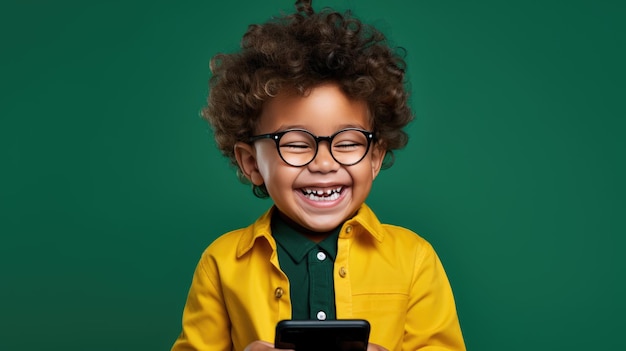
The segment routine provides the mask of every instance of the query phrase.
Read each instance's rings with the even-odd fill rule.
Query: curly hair
[[[210,64],[212,75],[209,84],[208,104],[202,111],[202,115],[211,125],[218,148],[237,167],[234,149],[235,142],[247,142],[254,132],[265,102],[277,95],[282,89],[292,89],[304,96],[314,87],[327,82],[335,82],[349,98],[366,102],[369,108],[376,142],[388,152],[384,168],[390,167],[393,162],[393,150],[404,148],[408,141],[408,135],[402,130],[413,118],[408,102],[408,94],[405,82],[406,67],[403,48],[392,48],[382,33],[372,26],[362,23],[348,11],[342,14],[329,8],[316,12],[312,9],[311,0],[299,0],[295,2],[296,13],[273,18],[263,24],[251,24],[243,37],[240,51],[232,54],[219,54],[213,57]],[[266,188],[254,186],[252,191],[259,197],[268,197]],[[243,182],[247,181],[238,167],[238,176]]]

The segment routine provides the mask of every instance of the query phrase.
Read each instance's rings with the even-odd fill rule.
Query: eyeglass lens
[[[284,161],[294,166],[302,166],[312,161],[315,157],[317,153],[318,143],[312,135],[304,131],[294,130],[283,134],[279,142],[279,152]],[[360,161],[367,153],[369,140],[363,132],[356,130],[344,130],[335,135],[330,142],[330,149],[332,157],[339,163],[346,165],[351,165]]]

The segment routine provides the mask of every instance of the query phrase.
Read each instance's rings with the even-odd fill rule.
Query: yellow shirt
[[[380,223],[372,211],[364,203],[355,216],[343,224],[338,241],[338,251],[334,267],[334,282],[337,319],[367,319],[371,325],[370,342],[381,345],[389,350],[424,351],[465,350],[452,292],[442,265],[430,244],[416,234],[404,228]],[[251,341],[262,340],[273,343],[276,322],[291,317],[289,281],[279,267],[275,241],[271,235],[270,222],[272,208],[249,227],[227,233],[215,240],[204,252],[196,269],[183,313],[182,330],[171,351],[196,350],[218,351],[243,350]]]

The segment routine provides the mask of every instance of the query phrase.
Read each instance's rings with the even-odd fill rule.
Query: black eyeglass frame
[[[338,163],[344,166],[352,166],[362,161],[368,153],[372,143],[374,140],[374,132],[356,128],[347,128],[340,130],[329,136],[317,136],[305,129],[290,129],[275,133],[271,133],[256,135],[249,138],[249,142],[252,143],[258,140],[266,139],[270,139],[275,142],[277,151],[282,160],[287,164],[294,167],[303,167],[315,160],[319,149],[319,145],[321,141],[327,141],[329,144],[329,151],[332,158]],[[316,141],[316,148],[311,160],[301,165],[294,165],[291,163],[287,162],[280,151],[280,140],[285,134],[294,131],[303,132],[310,135]],[[366,149],[362,157],[353,163],[343,163],[336,159],[332,149],[332,140],[339,134],[347,131],[357,131],[362,133],[366,137],[367,143]]]

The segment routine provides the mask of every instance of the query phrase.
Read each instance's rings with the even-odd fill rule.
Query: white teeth
[[[318,190],[307,188],[303,188],[302,190],[305,196],[311,200],[316,201],[332,201],[338,199],[340,195],[341,191],[343,187],[340,186],[334,189],[322,190]]]
[[[309,199],[313,201],[333,201],[338,199],[340,195],[339,193],[332,193],[332,195],[328,196],[318,196],[314,194],[310,193],[312,194],[306,194],[305,196]]]

